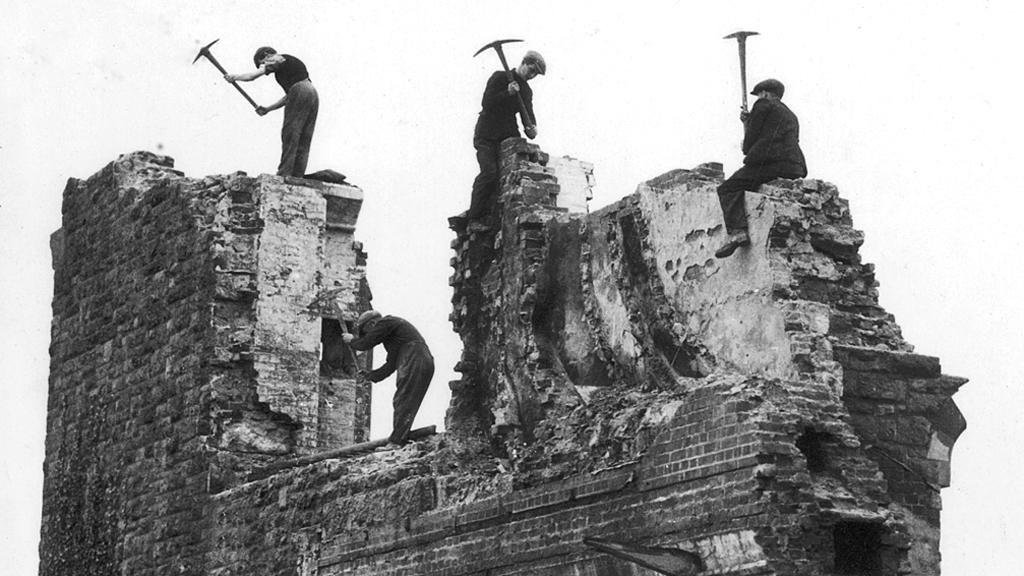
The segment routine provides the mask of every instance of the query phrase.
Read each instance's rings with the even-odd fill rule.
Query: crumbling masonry
[[[492,231],[468,233],[455,217],[452,323],[465,345],[443,433],[400,448],[340,457],[336,449],[367,440],[370,389],[354,375],[369,359],[345,348],[339,335],[370,302],[363,252],[353,236],[363,194],[355,187],[273,176],[232,175],[191,179],[174,170],[170,159],[146,153],[126,155],[86,181],[71,179],[65,191],[63,227],[53,236],[55,288],[41,558],[41,575],[313,575],[620,576],[658,573],[584,543],[594,538],[631,550],[650,547],[691,552],[678,574],[839,575],[939,574],[939,489],[949,484],[949,452],[966,424],[950,397],[965,380],[941,374],[938,359],[914,354],[892,318],[878,304],[873,268],[857,255],[862,239],[835,187],[819,180],[776,181],[747,196],[753,245],[722,261],[712,255],[724,232],[715,189],[722,166],[709,164],[656,177],[614,205],[587,214],[592,167],[575,159],[552,159],[525,140],[509,139],[502,145],[502,194]]]

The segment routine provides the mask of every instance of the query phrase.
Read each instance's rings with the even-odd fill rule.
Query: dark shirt
[[[805,160],[799,145],[799,123],[795,114],[780,100],[761,98],[755,102],[745,124],[745,135],[743,143],[744,164],[755,168],[770,167],[784,174],[794,177],[804,177],[807,173]]]
[[[286,94],[294,84],[303,80],[310,79],[307,70],[303,62],[296,57],[286,54],[281,54],[285,61],[267,70],[274,72],[275,79],[284,90]]]
[[[360,337],[352,341],[349,345],[356,350],[368,350],[379,344],[383,344],[387,352],[387,358],[384,365],[370,372],[370,379],[376,382],[382,380],[395,371],[398,365],[400,352],[406,344],[417,342],[424,344],[423,349],[427,349],[423,338],[414,326],[404,319],[389,315],[381,318],[361,333]]]
[[[507,89],[509,83],[506,73],[502,71],[495,71],[487,82],[482,99],[482,108],[478,118],[473,138],[480,138],[498,140],[521,135],[516,121],[516,115],[521,114],[518,99],[515,94],[509,94]],[[531,119],[522,118],[524,125],[537,125],[536,118],[532,106],[532,90],[526,80],[513,71],[513,77],[520,87],[520,94]]]

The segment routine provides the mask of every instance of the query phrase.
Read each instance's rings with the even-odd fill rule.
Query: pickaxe
[[[201,48],[198,54],[193,61],[193,65],[201,57],[205,57],[223,74],[227,74],[227,71],[223,68],[212,54],[209,49],[214,44],[220,39],[218,39]],[[235,82],[230,82],[245,98],[254,108],[254,109],[259,107],[254,100]]]
[[[505,39],[503,40],[497,40],[486,45],[479,49],[474,55],[475,57],[489,48],[494,48],[498,55],[509,82],[514,82],[513,74],[507,63],[501,44],[515,42],[521,42],[524,40],[518,39]],[[521,95],[517,92],[517,96],[520,109],[521,117],[525,126],[532,126],[534,123],[526,107]]]
[[[723,37],[725,39],[736,38],[738,42],[740,65],[742,92],[742,110],[745,114],[748,110],[747,101],[746,67],[745,60],[746,56],[745,43],[747,37],[760,34],[758,32],[748,31],[739,31]]]
[[[338,302],[337,297],[347,288],[335,288],[319,293],[313,301],[307,305],[305,313],[314,318],[329,318],[337,321],[342,334],[350,334],[344,311]],[[345,343],[343,349],[351,365],[361,370],[355,351]]]

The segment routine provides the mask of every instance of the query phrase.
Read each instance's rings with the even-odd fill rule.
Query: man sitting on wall
[[[366,376],[373,382],[380,382],[396,371],[396,390],[393,400],[393,430],[388,441],[397,444],[405,443],[417,412],[429,386],[434,372],[434,360],[426,343],[415,327],[404,319],[393,316],[382,316],[378,311],[370,310],[360,315],[355,325],[360,337],[346,333],[341,338],[355,350],[367,351],[382,343],[388,353],[385,364],[369,372]]]
[[[806,163],[799,145],[799,124],[796,115],[781,101],[784,91],[783,83],[774,79],[767,79],[757,84],[750,93],[759,97],[749,112],[741,114],[745,132],[742,149],[745,155],[744,166],[721,184],[717,189],[728,235],[725,242],[714,254],[719,258],[729,257],[738,247],[749,244],[747,213],[745,209],[745,191],[756,191],[762,184],[778,178],[804,178],[807,173]]]

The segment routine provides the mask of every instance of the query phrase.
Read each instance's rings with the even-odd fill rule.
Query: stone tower
[[[168,159],[145,154],[126,155],[89,180],[67,185],[63,228],[53,237],[56,275],[41,574],[388,575],[542,576],[939,574],[939,491],[949,483],[950,450],[966,424],[950,397],[966,381],[941,374],[938,359],[913,353],[892,316],[879,306],[873,268],[857,255],[863,240],[835,186],[816,180],[777,180],[746,196],[753,244],[725,261],[711,255],[723,233],[715,187],[722,177],[721,165],[708,164],[655,177],[612,206],[587,212],[593,167],[576,159],[554,159],[523,140],[509,139],[502,149],[502,194],[489,231],[467,233],[463,219],[453,218],[453,325],[464,343],[444,433],[401,447],[342,457],[333,449],[366,439],[368,394],[352,377],[353,366],[366,361],[338,344],[341,331],[369,302],[361,249],[351,239],[361,199],[359,189],[277,177],[233,175],[191,180],[172,170]]]

